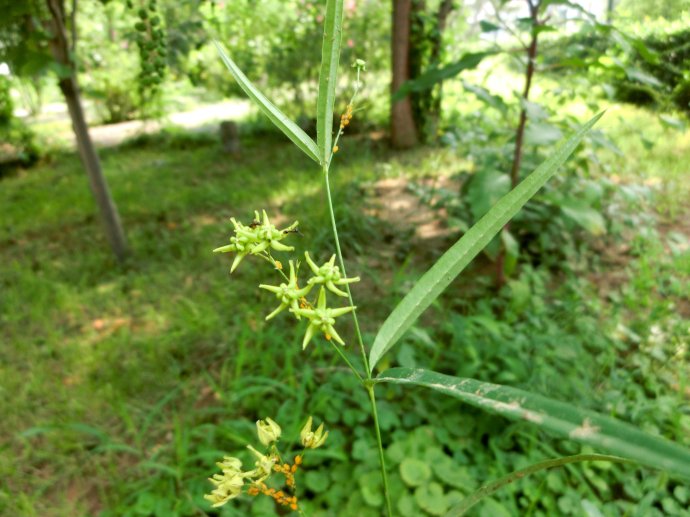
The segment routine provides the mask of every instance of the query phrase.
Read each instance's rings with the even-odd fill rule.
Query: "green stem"
[[[383,446],[380,429],[375,395],[373,386],[369,385],[367,388],[369,395],[375,427],[379,456],[383,485],[388,517],[392,517],[392,507],[386,470]]]
[[[331,340],[329,342],[331,343],[336,351],[341,357],[361,383],[364,383],[364,379],[356,369],[345,355],[343,351],[338,347],[340,346]]]
[[[333,143],[332,149],[330,151],[328,161],[325,167],[324,166],[324,171],[327,176],[334,154],[335,154],[333,150],[337,145],[341,136],[342,136],[344,129],[342,125],[339,128]],[[360,79],[360,70],[358,67],[357,73],[354,92],[347,106],[352,106],[359,92],[361,86]]]
[[[604,461],[620,463],[635,463],[630,460],[614,456],[595,454],[582,454],[543,461],[523,469],[515,471],[495,481],[483,486],[473,493],[468,496],[456,506],[451,509],[447,515],[458,517],[463,515],[483,498],[492,494],[501,488],[509,484],[519,480],[530,474],[576,462],[595,461]]]
[[[387,476],[383,445],[381,435],[375,396],[373,385],[369,384],[365,384],[369,396],[377,441],[380,465],[386,503],[387,515],[390,517],[393,515]],[[329,181],[329,168],[327,163],[323,169],[326,191],[333,234],[339,263],[343,276],[347,277],[346,269],[341,250],[335,217]],[[361,332],[355,310],[352,312],[356,335],[361,353],[368,381],[372,379],[371,373]],[[350,305],[354,307],[354,303],[349,284],[345,284],[345,286]],[[358,376],[362,382],[361,376]]]
[[[340,246],[332,199],[329,180],[329,172],[327,168],[324,168],[325,185],[333,234],[338,258],[343,277],[347,277],[346,270]],[[361,332],[355,308],[352,312],[356,335],[361,353],[363,362],[368,378],[372,378],[369,370],[369,366]],[[354,307],[354,303],[349,284],[345,283],[345,287],[350,305]]]
[[[275,270],[277,270],[282,276],[285,280],[289,282],[289,277],[283,272],[282,268],[278,268],[276,264],[277,261],[270,255],[270,253],[265,252],[258,255],[262,258],[263,258],[274,266]],[[281,265],[282,267],[282,262]]]

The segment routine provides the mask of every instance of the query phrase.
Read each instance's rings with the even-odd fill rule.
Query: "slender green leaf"
[[[643,39],[626,35],[629,40],[631,44],[638,52],[644,60],[651,64],[656,65],[660,63],[661,61],[660,57],[657,51],[648,47],[645,43]]]
[[[333,116],[341,42],[343,14],[343,0],[327,0],[323,40],[321,67],[320,71],[317,110],[317,144],[323,163],[327,163],[331,152],[333,124]]]
[[[546,182],[566,160],[575,149],[583,137],[604,113],[600,113],[584,125],[569,139],[555,150],[553,154],[513,190],[501,198],[491,210],[485,215],[428,270],[387,318],[376,336],[369,358],[371,372],[383,354],[387,352],[452,281],[491,240],[503,227]]]
[[[486,33],[487,32],[494,32],[500,30],[499,26],[491,22],[484,20],[479,21],[481,31]]]
[[[571,463],[591,461],[601,461],[621,463],[629,463],[629,460],[615,456],[595,454],[581,454],[553,459],[540,462],[523,469],[517,470],[481,487],[463,500],[446,513],[446,517],[458,517],[463,515],[471,508],[483,498],[491,495],[501,488],[526,476],[544,470],[559,467]]]
[[[227,54],[218,42],[214,41],[215,46],[227,68],[243,90],[256,104],[263,113],[294,143],[311,158],[319,163],[321,162],[319,151],[314,141],[296,124],[256,88]]]
[[[571,221],[593,235],[598,236],[602,235],[606,233],[606,221],[600,212],[591,206],[585,201],[570,198],[566,198],[560,201],[558,205],[565,216]]]
[[[483,410],[501,415],[514,420],[524,420],[540,428],[656,469],[661,469],[675,475],[690,479],[690,450],[663,438],[645,433],[624,422],[594,412],[515,388],[483,382],[473,379],[454,377],[423,369],[395,368],[383,372],[374,381],[379,382],[424,386],[454,397]]]
[[[141,456],[142,452],[133,447],[125,444],[112,442],[109,442],[102,445],[97,446],[94,450],[94,452],[124,452],[132,454],[136,456]]]
[[[172,477],[177,479],[181,478],[181,468],[179,467],[176,468],[159,462],[153,461],[144,461],[137,464],[137,467],[144,470],[151,470],[166,474]]]
[[[686,126],[684,122],[680,119],[668,115],[660,114],[658,116],[660,121],[664,126],[682,131],[684,131]]]
[[[481,52],[467,53],[463,54],[459,60],[446,66],[439,68],[433,68],[425,72],[418,77],[402,84],[398,91],[394,93],[391,100],[395,102],[399,101],[412,92],[423,91],[432,87],[438,83],[456,76],[464,70],[476,68],[485,57],[496,54],[494,50]]]
[[[559,128],[546,122],[532,120],[528,125],[525,132],[525,144],[539,146],[552,145],[559,141],[563,136],[563,134]]]
[[[505,115],[508,111],[508,106],[502,98],[498,95],[491,94],[487,89],[477,85],[474,85],[463,80],[462,83],[464,89],[474,94],[480,101],[489,106],[496,109]]]
[[[624,70],[627,76],[630,80],[637,81],[645,85],[650,86],[655,88],[659,88],[664,85],[654,76],[634,67],[624,67]]]
[[[587,18],[595,23],[596,18],[588,11],[581,5],[575,2],[568,0],[543,0],[539,5],[540,10],[543,14],[547,7],[551,5],[559,5],[566,6],[570,8],[578,11]],[[609,25],[599,24],[603,27],[610,27]]]
[[[84,423],[78,422],[73,422],[65,425],[65,429],[71,430],[77,432],[87,435],[89,435],[97,439],[101,442],[105,443],[110,440],[109,435],[103,431],[93,426]]]
[[[27,429],[19,433],[18,436],[22,438],[31,438],[35,436],[39,436],[57,430],[61,429],[61,427],[56,425],[48,425],[46,426],[35,426]]]

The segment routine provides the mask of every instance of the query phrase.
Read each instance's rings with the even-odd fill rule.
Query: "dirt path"
[[[195,131],[208,131],[215,130],[218,123],[223,120],[237,120],[245,118],[250,112],[250,102],[243,100],[228,100],[222,102],[200,106],[192,110],[169,115],[160,121],[145,121],[137,120],[120,123],[90,127],[90,134],[96,145],[100,147],[110,147],[118,145],[127,139],[137,135],[159,132],[163,127],[175,126]],[[74,135],[70,129],[70,123],[67,114],[61,105],[51,105],[46,107],[45,115],[32,123],[40,133],[44,133],[40,127],[45,124],[50,124],[50,131],[45,137],[50,144],[61,146],[75,147]]]

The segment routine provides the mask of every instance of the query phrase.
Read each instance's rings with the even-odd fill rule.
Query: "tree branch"
[[[527,49],[527,66],[525,76],[525,83],[522,97],[523,101],[528,101],[534,73],[537,52],[538,32],[537,28],[540,23],[538,19],[538,11],[540,4],[539,0],[536,4],[530,0],[526,0],[530,8],[530,13],[533,25],[531,39],[530,43]],[[519,173],[522,157],[522,152],[527,115],[524,105],[521,110],[519,124],[516,132],[516,136],[513,160],[511,171],[511,183],[514,188],[519,183]]]
[[[72,7],[70,15],[71,41],[71,51],[73,55],[76,55],[77,35],[78,37],[77,29],[76,16],[77,14],[78,0],[72,0]]]
[[[47,6],[52,18],[51,28],[52,36],[50,43],[55,59],[62,65],[67,66],[73,69],[74,64],[69,51],[69,44],[64,23],[64,6],[62,0],[46,0]]]

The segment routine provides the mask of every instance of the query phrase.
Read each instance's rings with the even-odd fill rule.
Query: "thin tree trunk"
[[[412,0],[410,10],[410,32],[408,50],[408,77],[413,79],[419,77],[428,65],[428,47],[429,39],[428,34],[429,30],[426,21],[426,0]],[[433,95],[433,88],[410,93],[410,100],[413,118],[419,141],[426,142],[429,136],[428,125]]]
[[[614,8],[614,0],[608,0],[607,9],[607,13],[606,20],[609,25],[612,23]]]
[[[446,27],[448,18],[454,8],[454,0],[442,0],[436,15],[436,32],[432,41],[432,48],[430,58],[430,62],[431,66],[439,66],[442,58],[443,41],[443,37]],[[438,128],[441,115],[443,92],[443,81],[436,86],[436,91],[433,97],[429,116],[431,120],[430,130],[432,138],[435,139]]]
[[[108,186],[102,170],[98,155],[89,134],[81,103],[77,84],[74,76],[59,80],[59,86],[67,104],[81,159],[87,173],[92,193],[95,197],[111,248],[119,261],[123,261],[127,254],[127,245],[117,208],[110,194]]]
[[[410,78],[410,64],[409,59],[411,16],[412,0],[393,0],[392,49],[392,92],[397,91],[404,82]],[[409,148],[415,146],[418,142],[418,136],[410,97],[409,95],[391,105],[391,141],[394,148]]]
[[[442,59],[443,41],[443,33],[446,27],[447,19],[454,7],[454,0],[442,0],[434,16],[429,16],[429,8],[426,0],[413,0],[411,8],[411,22],[409,56],[409,73],[411,78],[415,79],[431,68],[437,67]],[[413,115],[419,139],[424,142],[434,142],[437,137],[438,128],[441,111],[442,89],[442,82],[430,88],[415,92],[410,95]]]
[[[448,18],[454,8],[454,0],[443,0],[440,5],[436,15],[437,30],[437,34],[432,43],[431,58],[431,63],[438,63],[441,57],[442,43],[442,37],[446,27]]]
[[[64,20],[64,10],[61,0],[47,0],[48,8],[51,14],[51,29],[53,37],[50,41],[51,50],[56,61],[71,72],[59,80],[59,87],[65,99],[71,119],[81,160],[88,176],[91,190],[95,198],[109,243],[118,261],[122,262],[127,254],[127,244],[117,209],[110,194],[101,166],[99,158],[89,134],[87,125],[82,107],[73,61],[70,57],[70,47],[67,36]]]
[[[530,15],[533,25],[530,44],[527,48],[527,65],[525,73],[525,82],[522,96],[523,102],[528,101],[534,73],[537,53],[538,32],[536,28],[539,23],[538,15],[541,0],[527,0],[530,11]],[[515,188],[519,182],[519,174],[521,165],[524,141],[524,135],[527,119],[527,112],[523,103],[520,114],[519,122],[516,132],[515,144],[512,165],[510,175],[512,188]],[[496,274],[497,285],[499,288],[505,284],[505,249],[502,247],[497,258],[496,265],[497,267]],[[505,224],[504,230],[509,230],[509,224]]]
[[[76,52],[77,36],[78,35],[77,30],[76,19],[78,4],[78,0],[72,0],[72,6],[70,16],[71,43],[70,49],[73,54]]]
[[[511,171],[511,181],[513,189],[519,183],[519,172],[521,164],[525,129],[527,118],[527,113],[523,104],[520,115],[519,123],[516,132],[516,136],[513,161]],[[529,47],[527,49],[527,66],[525,76],[525,83],[522,97],[523,101],[528,101],[534,73],[537,50],[538,32],[533,30]],[[538,23],[537,17],[538,13],[539,3],[533,4],[529,1],[532,21],[535,27]]]

